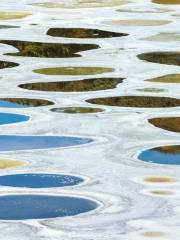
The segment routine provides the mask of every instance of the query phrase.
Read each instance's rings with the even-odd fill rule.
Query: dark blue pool
[[[180,145],[175,145],[173,146],[164,146],[151,149],[143,151],[139,156],[138,158],[146,162],[162,164],[179,165],[180,165]]]
[[[67,196],[40,195],[5,195],[0,197],[0,220],[18,220],[37,219],[52,218],[70,216],[76,215],[82,213],[88,212],[97,208],[97,203],[91,200],[83,198],[79,198]]]
[[[62,187],[71,186],[79,184],[83,182],[83,179],[79,177],[68,175],[48,174],[16,174],[14,175],[8,175],[0,176],[0,186],[22,187],[33,188],[43,188]]]
[[[90,143],[94,140],[87,138],[70,137],[66,136],[33,136],[13,135],[0,135],[0,152],[7,151],[23,150],[40,149],[57,148],[73,146]]]
[[[25,115],[16,114],[6,113],[0,113],[0,125],[15,123],[19,122],[28,121],[29,119],[29,117]]]

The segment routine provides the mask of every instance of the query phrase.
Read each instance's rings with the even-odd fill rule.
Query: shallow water
[[[27,150],[40,149],[57,148],[61,148],[91,143],[93,140],[89,138],[72,137],[60,136],[34,136],[14,135],[0,135],[0,152],[8,151]]]
[[[22,115],[18,114],[2,113],[0,113],[0,125],[15,123],[27,121],[29,120],[29,116]]]
[[[12,220],[35,219],[54,218],[58,217],[71,216],[90,211],[95,209],[97,206],[96,202],[87,199],[72,197],[64,196],[42,195],[6,195],[4,196],[0,196],[0,207],[1,205],[0,218],[2,220]]]
[[[38,174],[32,173],[34,174],[22,174],[8,175],[0,176],[0,186],[22,187],[31,188],[46,188],[61,187],[72,186],[77,185],[83,182],[83,180],[82,178],[70,175],[66,175],[48,174]]]
[[[21,166],[25,164],[25,162],[21,161],[14,160],[0,159],[0,169],[13,168]]]
[[[32,42],[24,41],[6,40],[2,40],[1,39],[0,44],[4,44],[11,45],[16,48],[17,48],[19,52],[15,53],[6,53],[6,55],[15,56],[36,57],[57,58],[66,58],[79,57],[81,56],[78,52],[95,49],[99,48],[99,46],[95,44],[83,44],[71,43],[67,44],[63,43],[52,43]]]
[[[171,74],[163,76],[150,79],[146,80],[146,81],[150,82],[165,83],[180,83],[180,74]]]
[[[143,151],[139,156],[138,158],[143,161],[151,163],[166,164],[175,165],[179,165],[180,163],[180,147],[179,145],[176,145],[172,146],[164,146],[151,149]]]
[[[9,68],[11,68],[19,66],[19,64],[17,63],[4,61],[0,61],[0,69]]]
[[[156,127],[161,128],[165,130],[176,132],[180,132],[180,117],[163,117],[161,118],[157,118],[149,119],[149,122]]]
[[[94,113],[103,112],[104,110],[100,108],[96,108],[84,107],[66,107],[64,108],[55,108],[51,109],[52,112],[61,113],[76,114],[81,114]]]
[[[75,92],[92,91],[96,91],[110,89],[114,88],[120,83],[122,83],[123,79],[121,78],[95,78],[91,79],[87,79],[75,81],[71,81],[51,82],[43,82],[31,83],[23,84],[19,85],[19,87],[30,90],[46,91],[65,92]]]

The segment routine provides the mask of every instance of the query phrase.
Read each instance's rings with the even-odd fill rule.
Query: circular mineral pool
[[[36,174],[32,173],[34,174],[22,174],[8,175],[0,176],[0,186],[22,187],[33,188],[43,188],[62,187],[71,186],[79,184],[83,182],[83,179],[79,177],[68,175],[48,174]]]
[[[180,145],[173,145],[171,146],[163,146],[151,149],[146,150],[141,153],[138,158],[146,162],[161,164],[178,165],[180,165]]]
[[[61,217],[72,216],[91,211],[97,208],[98,204],[94,201],[85,198],[73,197],[69,196],[41,195],[4,195],[0,197],[0,220],[16,220],[39,219],[54,218]]]

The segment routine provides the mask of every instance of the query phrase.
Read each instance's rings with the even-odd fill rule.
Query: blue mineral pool
[[[15,123],[19,122],[28,121],[29,119],[29,117],[25,115],[16,114],[6,113],[0,113],[0,125]]]
[[[43,188],[62,187],[71,186],[79,184],[83,182],[83,179],[79,177],[68,175],[48,174],[36,174],[32,173],[34,174],[22,174],[8,175],[0,176],[0,186],[22,187],[33,188]]]
[[[139,156],[138,158],[146,162],[161,164],[179,165],[180,165],[180,145],[173,145],[171,146],[163,146],[147,150],[143,151]]]
[[[0,197],[0,220],[17,220],[38,219],[55,218],[59,217],[72,216],[82,213],[88,212],[97,208],[98,204],[94,201],[83,198],[79,198],[67,196],[40,195],[5,195]]]
[[[84,144],[91,143],[93,140],[89,138],[80,138],[76,137],[60,136],[33,136],[13,135],[0,135],[0,152],[6,151],[25,150],[41,149],[56,148],[66,147],[79,145]]]
[[[43,99],[37,99],[21,98],[0,98],[0,107],[5,108],[22,108],[33,107],[37,107],[53,105],[54,103],[51,101]]]

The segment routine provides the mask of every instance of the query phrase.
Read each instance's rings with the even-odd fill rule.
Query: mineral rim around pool
[[[20,65],[17,63],[4,61],[0,61],[0,69],[9,68],[15,67]]]
[[[180,99],[165,97],[161,97],[143,96],[118,96],[114,97],[110,97],[100,98],[88,99],[87,102],[89,103],[101,105],[115,106],[124,107],[128,107],[147,108],[156,108],[175,107],[180,106]]]
[[[174,145],[170,146],[164,146],[153,148],[152,149],[144,150],[138,157],[140,160],[151,163],[165,164],[176,165],[180,165],[180,145]]]
[[[33,174],[27,173],[22,174],[6,175],[0,176],[0,186],[20,187],[33,188],[44,188],[63,187],[72,186],[77,185],[83,182],[83,180],[82,178],[70,175],[51,174],[37,173],[31,173]]]
[[[91,143],[93,140],[89,138],[72,137],[68,136],[46,136],[48,135],[43,136],[35,135],[31,136],[17,135],[0,135],[0,152],[8,151],[25,150],[43,149],[56,148],[60,148],[74,146]]]
[[[180,4],[180,0],[152,0],[153,3],[162,4]]]
[[[98,108],[82,107],[65,107],[63,108],[54,108],[50,110],[53,112],[61,113],[76,114],[83,114],[94,113],[103,112],[104,110],[105,109]]]
[[[19,85],[19,87],[30,90],[46,91],[65,92],[74,92],[93,91],[104,90],[108,89],[112,89],[116,87],[119,83],[122,83],[123,79],[124,78],[92,78],[94,79],[88,79],[75,81],[71,81],[51,82],[43,82],[31,83],[23,84]]]
[[[20,108],[33,107],[46,106],[53,105],[54,103],[50,101],[42,99],[36,99],[20,98],[0,98],[0,107],[15,108]]]
[[[151,52],[147,53],[139,54],[138,57],[139,59],[144,60],[148,62],[163,64],[170,65],[175,65],[180,66],[180,52]]]
[[[0,215],[0,220],[18,220],[35,219],[39,219],[54,218],[61,217],[72,216],[91,211],[97,208],[98,204],[94,201],[84,198],[67,196],[45,195],[34,195],[26,194],[22,195],[20,194],[18,195],[4,195],[0,196],[0,204],[1,208]]]
[[[0,113],[0,125],[9,124],[21,122],[27,121],[29,120],[29,116],[17,114],[7,113]]]
[[[158,26],[165,25],[171,22],[172,21],[162,20],[150,20],[142,19],[144,20],[139,19],[136,19],[132,20],[117,20],[107,21],[103,23],[115,25],[126,26]]]
[[[25,164],[23,161],[11,160],[0,159],[0,169],[4,169],[9,168],[17,167]]]
[[[90,50],[99,48],[99,46],[95,44],[88,44],[68,43],[53,43],[33,42],[24,41],[10,40],[0,40],[0,44],[5,44],[10,45],[18,49],[19,52],[13,53],[6,53],[6,55],[14,56],[35,57],[57,58],[78,57],[82,56],[76,52],[78,52]]]
[[[150,82],[169,83],[180,83],[180,74],[171,74],[163,76],[150,79],[146,80],[146,81]]]
[[[124,0],[97,0],[99,1],[89,0],[86,1],[78,0],[73,1],[67,0],[66,1],[61,3],[59,2],[43,2],[35,3],[31,4],[31,5],[48,8],[82,8],[86,8],[103,7],[112,7],[128,3],[128,1]]]
[[[19,19],[24,18],[31,15],[30,13],[22,12],[4,12],[0,11],[0,20],[6,20]]]
[[[163,117],[161,118],[157,118],[149,119],[148,121],[153,125],[159,128],[161,128],[165,130],[176,132],[180,132],[180,117]]]
[[[47,75],[72,75],[70,76],[77,75],[93,75],[107,73],[113,72],[114,70],[113,68],[99,67],[93,67],[89,66],[87,67],[59,67],[47,68],[35,69],[34,72],[37,73]]]
[[[98,29],[94,29],[78,28],[50,28],[47,33],[47,35],[49,35],[55,37],[75,38],[106,38],[119,37],[126,36],[129,34],[114,32],[106,31]]]

